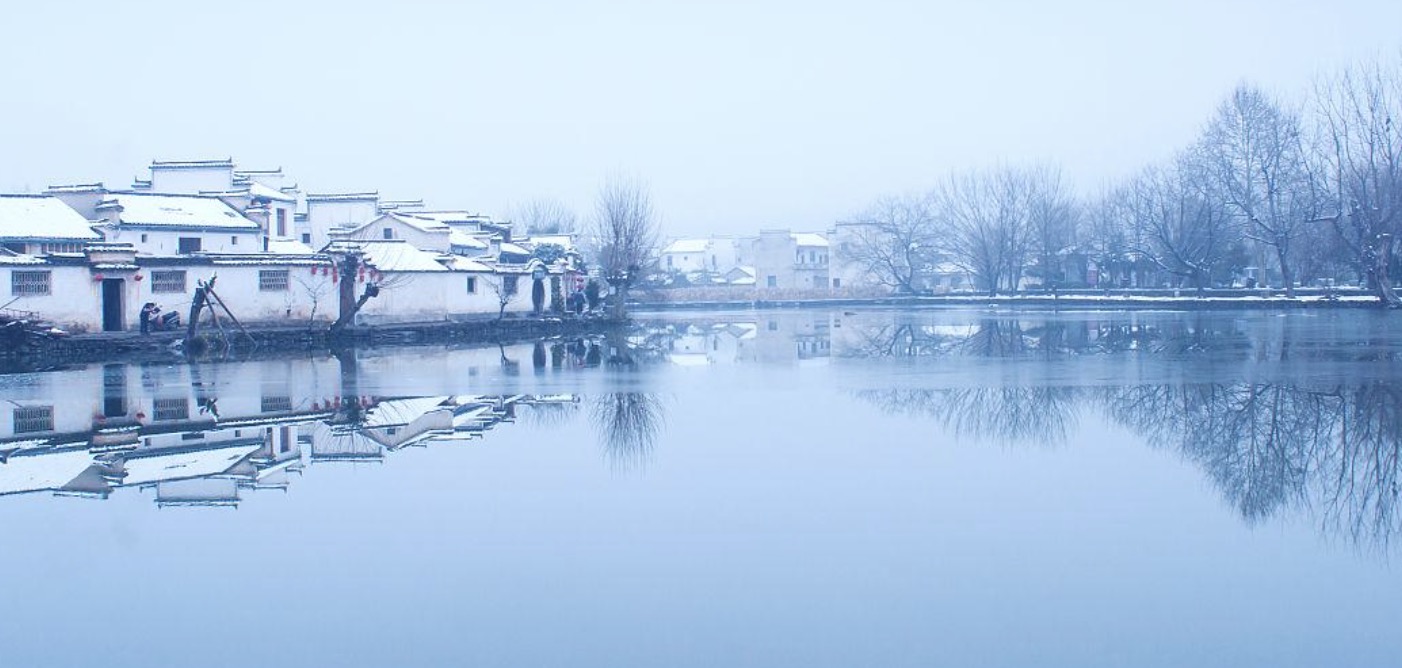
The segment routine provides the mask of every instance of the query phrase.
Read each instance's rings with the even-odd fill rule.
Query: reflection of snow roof
[[[794,233],[791,235],[797,246],[805,246],[826,247],[830,246],[828,240],[821,235],[813,233]]]
[[[374,240],[372,241],[338,242],[332,245],[339,246],[343,244],[352,247],[359,247],[363,252],[368,263],[381,272],[422,272],[447,271],[446,267],[438,261],[438,255],[417,248],[403,240]]]
[[[391,426],[406,425],[432,411],[443,409],[442,403],[449,397],[443,396],[421,397],[388,400],[382,401],[366,412],[362,426],[366,428],[377,428]]]
[[[63,487],[94,464],[93,458],[86,448],[63,451],[44,450],[30,454],[23,451],[11,455],[6,463],[0,464],[0,495],[56,489]]]
[[[665,248],[661,253],[698,253],[705,252],[710,242],[705,239],[680,239],[674,241]]]
[[[233,208],[219,198],[184,195],[159,195],[139,193],[113,194],[97,208],[101,211],[115,204],[121,207],[120,220],[122,224],[133,225],[167,226],[183,228],[215,228],[257,231],[259,227],[257,223],[241,215]]]
[[[263,442],[246,439],[233,445],[201,450],[189,450],[181,449],[168,452],[156,451],[149,453],[138,451],[132,453],[123,460],[123,468],[127,474],[122,481],[123,486],[137,485],[164,480],[174,480],[221,474],[227,471],[246,457],[262,447]]]
[[[2,195],[0,199],[0,238],[11,239],[51,239],[96,240],[100,238],[89,226],[88,221],[62,201],[54,197],[40,196],[24,196]]]

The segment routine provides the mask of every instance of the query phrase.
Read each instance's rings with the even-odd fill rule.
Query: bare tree
[[[1207,170],[1213,195],[1221,199],[1239,219],[1243,232],[1247,238],[1272,249],[1288,296],[1294,297],[1295,267],[1295,244],[1308,223],[1319,216],[1320,194],[1318,184],[1309,168],[1298,115],[1282,106],[1257,87],[1242,84],[1218,108],[1200,139],[1204,166]]]
[[[1384,301],[1394,305],[1402,304],[1392,288],[1389,275],[1394,250],[1392,242],[1402,224],[1402,125],[1393,120],[1402,117],[1402,66],[1371,64],[1354,68],[1321,84],[1316,95],[1322,128],[1324,151],[1328,161],[1336,211],[1330,218],[1339,237],[1355,260],[1357,269]]]
[[[576,215],[568,206],[556,199],[543,197],[531,200],[513,209],[512,216],[513,221],[522,224],[527,235],[544,235],[571,234],[576,231],[577,223]]]
[[[381,274],[367,263],[364,253],[358,246],[354,245],[332,251],[335,264],[335,271],[339,281],[339,315],[330,328],[331,333],[339,333],[350,325],[369,300],[380,295],[382,291],[406,286],[413,281],[409,274],[401,273]],[[365,286],[359,296],[355,296],[355,287],[358,282],[364,282]]]
[[[946,231],[944,248],[993,296],[1001,289],[1016,290],[1023,271],[1027,246],[1029,198],[1028,171],[1004,166],[991,172],[969,172],[951,175],[938,192],[940,216]]]
[[[1054,288],[1068,280],[1061,263],[1062,255],[1076,244],[1079,211],[1074,196],[1059,167],[1051,165],[1041,165],[1031,169],[1028,174],[1029,193],[1027,219],[1029,249],[1036,262],[1035,271],[1040,278],[1044,288]]]
[[[496,298],[499,306],[498,320],[504,319],[505,310],[519,291],[516,284],[519,279],[513,276],[494,275],[483,280]]]
[[[937,220],[930,195],[906,195],[882,198],[861,214],[842,225],[849,232],[844,235],[842,254],[845,263],[864,272],[880,284],[902,293],[918,292],[917,278],[924,267],[936,259]]]
[[[655,255],[659,234],[658,224],[646,183],[636,178],[614,175],[606,179],[600,189],[590,230],[597,263],[604,278],[613,288],[612,316],[620,319],[626,316],[626,302],[629,290]]]
[[[1204,289],[1232,251],[1238,239],[1237,230],[1225,208],[1207,195],[1202,170],[1192,154],[1185,154],[1167,167],[1150,167],[1130,183],[1123,194],[1125,205],[1143,246],[1133,249],[1149,258],[1161,269],[1178,277],[1199,291]]]

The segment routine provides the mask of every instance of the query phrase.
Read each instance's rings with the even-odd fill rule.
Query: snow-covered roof
[[[228,168],[232,170],[233,166],[232,158],[224,158],[226,159],[203,160],[175,161],[161,161],[153,160],[150,166],[150,170],[173,169],[196,169],[219,168]]]
[[[305,197],[308,202],[354,201],[367,201],[378,202],[379,197],[378,192],[364,192],[360,193],[341,193],[307,194]]]
[[[425,272],[448,271],[447,267],[438,261],[439,255],[421,250],[402,240],[373,240],[371,241],[337,242],[332,246],[346,245],[360,248],[364,254],[366,261],[381,272]]]
[[[450,245],[482,250],[486,250],[490,248],[490,243],[482,239],[459,230],[451,230],[449,235]]]
[[[709,245],[709,240],[705,239],[677,239],[663,249],[662,253],[667,254],[700,253],[704,253]]]
[[[465,223],[492,223],[490,216],[463,211],[415,211],[411,214],[418,217],[430,218],[446,224]]]
[[[526,241],[533,245],[551,244],[560,246],[568,250],[572,250],[575,246],[573,237],[570,235],[542,235],[529,237]]]
[[[494,268],[484,263],[474,259],[461,256],[453,256],[447,261],[447,267],[453,271],[476,272],[493,272]]]
[[[510,243],[502,243],[500,246],[500,253],[520,255],[531,256],[532,252],[518,245]]]
[[[99,213],[120,205],[119,219],[122,225],[155,226],[164,226],[180,228],[211,228],[256,231],[260,229],[257,223],[245,217],[224,201],[216,197],[136,193],[112,193],[98,208]]]
[[[827,239],[820,234],[812,233],[794,233],[791,235],[797,246],[829,247],[829,243]]]
[[[315,252],[311,247],[295,240],[285,239],[268,239],[267,251],[270,253],[294,255],[309,255]]]
[[[56,197],[45,196],[0,195],[0,239],[37,239],[97,240],[101,237],[91,229],[86,219]]]
[[[281,190],[264,185],[255,181],[249,185],[249,193],[254,197],[285,202],[296,202],[296,197]]]

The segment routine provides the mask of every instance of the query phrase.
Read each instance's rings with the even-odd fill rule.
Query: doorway
[[[124,310],[123,306],[124,279],[103,279],[102,286],[103,331],[124,331]]]

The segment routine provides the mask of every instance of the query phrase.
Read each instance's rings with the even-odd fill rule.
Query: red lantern
[[[104,280],[105,276],[101,272],[93,275],[94,282],[100,282]]]
[[[145,277],[143,275],[138,273],[133,276],[134,280],[138,282],[142,281]]]

